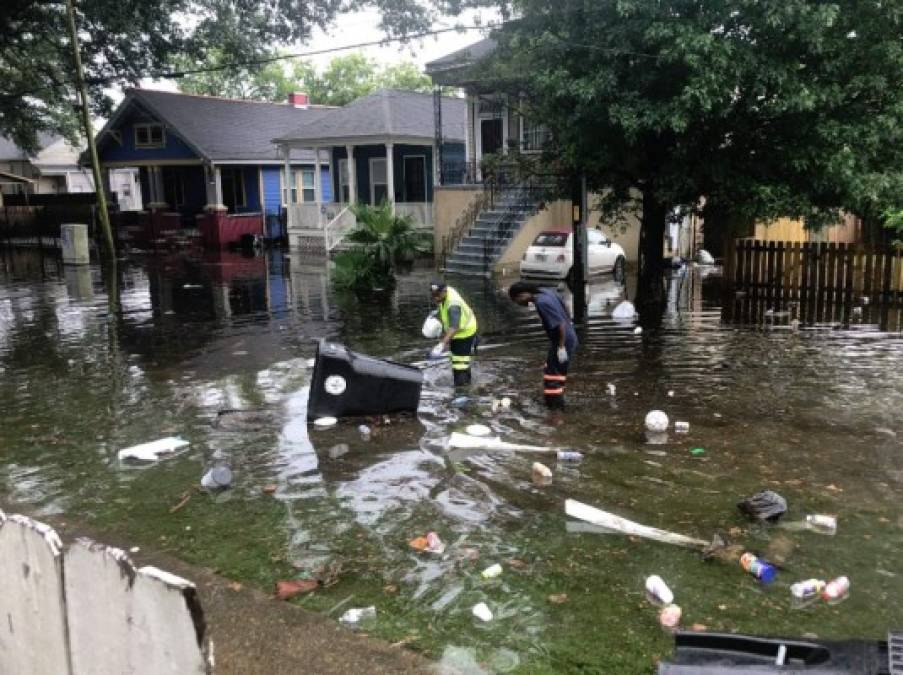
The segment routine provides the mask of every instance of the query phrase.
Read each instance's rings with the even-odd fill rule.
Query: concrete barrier
[[[70,673],[63,581],[62,544],[57,534],[48,526],[21,515],[11,515],[0,522],[0,643],[0,673],[28,673],[32,675],[57,675]]]
[[[28,673],[36,675],[205,675],[212,672],[212,647],[206,635],[205,622],[193,583],[153,567],[136,569],[126,552],[82,538],[65,548],[52,528],[23,516],[4,517],[0,511],[0,673]]]

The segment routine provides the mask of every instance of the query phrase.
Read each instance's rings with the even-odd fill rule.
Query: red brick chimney
[[[309,105],[309,97],[307,93],[301,92],[293,92],[288,94],[288,103],[297,108],[307,108]]]

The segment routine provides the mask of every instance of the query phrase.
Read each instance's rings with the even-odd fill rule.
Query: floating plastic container
[[[340,618],[340,622],[348,624],[356,624],[363,620],[375,618],[377,615],[377,611],[374,605],[363,608],[354,608],[348,609]]]
[[[794,583],[790,587],[791,595],[798,600],[807,600],[815,597],[822,593],[826,586],[826,582],[819,579],[813,578]]]
[[[321,340],[318,347],[308,402],[308,419],[312,420],[326,416],[341,417],[359,415],[370,415],[403,412],[417,412],[423,380],[422,372],[414,367],[374,358],[356,353],[337,343]]]
[[[822,597],[825,601],[834,602],[842,599],[849,593],[850,587],[850,579],[845,576],[841,576],[834,579],[827,584],[822,592]]]
[[[583,460],[584,456],[581,452],[565,450],[561,450],[556,453],[558,461],[569,462],[579,462]]]
[[[674,425],[674,429],[676,433],[688,433],[690,429],[690,425],[689,422],[683,421],[675,421]]]
[[[233,474],[229,466],[223,465],[217,465],[208,470],[201,479],[201,483],[204,488],[210,490],[214,490],[225,489],[231,486],[233,479]]]
[[[669,605],[673,603],[674,599],[673,593],[664,581],[659,575],[651,575],[646,579],[645,586],[647,593],[658,602],[664,605]]]
[[[472,607],[472,614],[477,618],[484,622],[488,622],[493,619],[493,615],[486,603],[481,602]]]
[[[503,570],[500,564],[496,563],[485,569],[481,572],[481,576],[486,579],[494,578],[500,576]]]
[[[837,517],[830,515],[814,514],[812,515],[807,515],[805,520],[808,528],[814,531],[824,534],[832,535],[836,534],[837,528]]]
[[[675,628],[680,622],[682,611],[680,607],[674,604],[670,604],[661,610],[659,617],[660,624],[666,628]]]
[[[773,581],[777,574],[777,570],[774,566],[750,553],[744,553],[740,560],[740,564],[743,569],[763,583],[767,584]]]

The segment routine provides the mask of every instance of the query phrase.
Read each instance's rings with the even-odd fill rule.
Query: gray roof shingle
[[[341,108],[331,110],[320,117],[298,126],[290,133],[283,132],[272,137],[280,141],[309,141],[346,139],[350,141],[369,139],[396,138],[421,138],[430,144],[434,136],[434,111],[432,94],[389,89],[383,89],[356,100]],[[442,118],[443,136],[445,140],[463,142],[465,137],[466,111],[466,101],[460,98],[442,97]]]
[[[172,127],[185,140],[212,161],[277,161],[282,160],[272,139],[299,125],[319,119],[336,109],[323,107],[297,108],[288,104],[238,100],[132,88],[127,95]],[[313,152],[294,149],[290,157],[296,160],[313,160]]]
[[[473,44],[427,63],[425,67],[426,74],[433,74],[437,72],[449,69],[454,69],[472,65],[492,53],[497,46],[497,41],[492,38],[486,38]]]

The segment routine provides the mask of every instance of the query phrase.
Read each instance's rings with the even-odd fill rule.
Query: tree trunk
[[[643,194],[643,210],[639,243],[638,256],[640,275],[654,271],[661,272],[663,259],[663,245],[667,207],[654,196],[652,189],[646,189]]]
[[[651,188],[643,192],[643,210],[638,251],[638,259],[639,263],[637,295],[635,304],[640,308],[644,325],[655,325],[663,314],[666,297],[662,276],[663,270],[663,244],[667,211],[666,205],[657,200]]]

